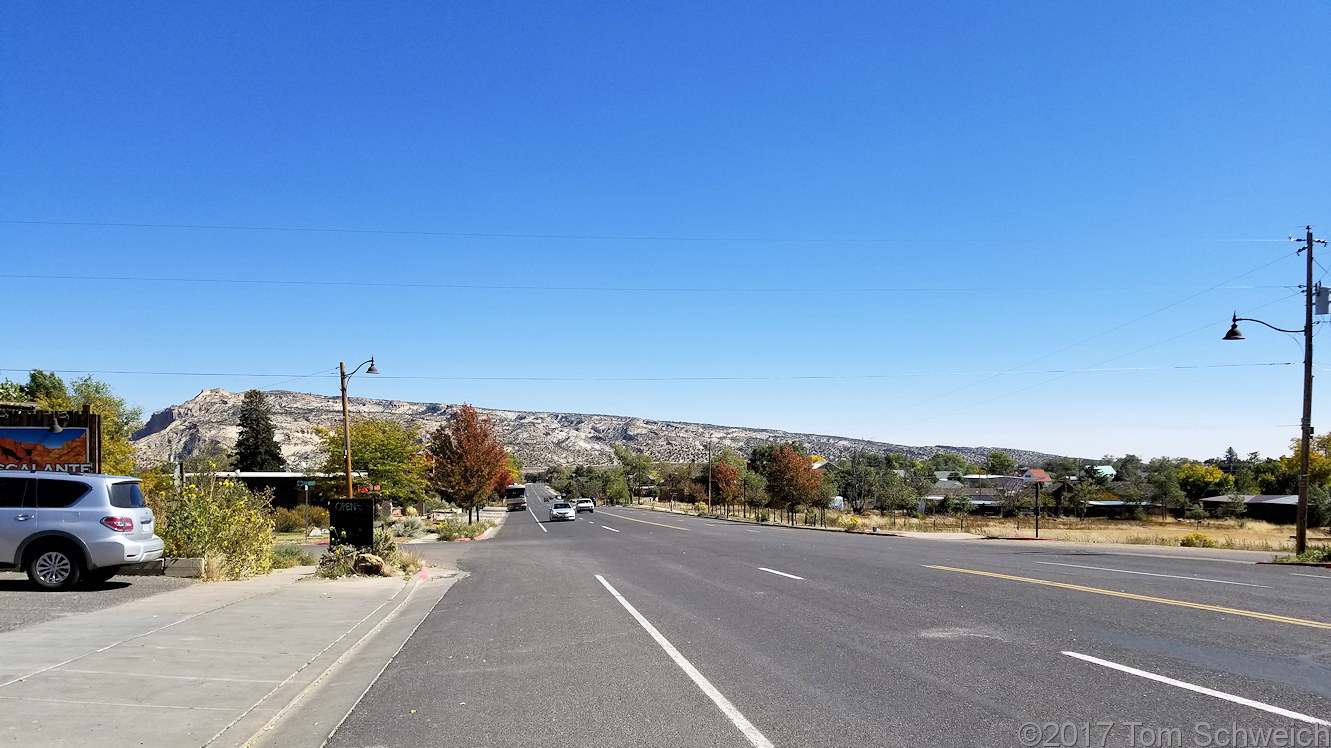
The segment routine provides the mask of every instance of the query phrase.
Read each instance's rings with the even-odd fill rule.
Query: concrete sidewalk
[[[0,743],[28,745],[166,746],[321,745],[462,572],[428,568],[406,582],[401,578],[312,579],[308,566],[245,581],[200,584],[113,607],[0,634]]]

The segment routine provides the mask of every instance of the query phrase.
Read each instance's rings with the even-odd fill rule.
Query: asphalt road
[[[891,538],[749,526],[627,508],[602,508],[573,522],[549,523],[538,496],[525,519],[513,514],[495,539],[469,547],[460,565],[472,574],[445,597],[329,742],[334,746],[466,745],[471,746],[1040,746],[1244,745],[1331,745],[1331,686],[1331,574],[1317,568],[1256,566],[1217,552],[1205,558],[1036,543]],[[1283,744],[1279,733],[1231,732],[1294,729]]]
[[[26,575],[15,572],[0,572],[0,631],[7,631],[37,624],[71,615],[93,611],[172,590],[195,583],[191,579],[157,576],[117,576],[104,583],[79,586],[72,590],[56,592],[42,591],[31,584]]]

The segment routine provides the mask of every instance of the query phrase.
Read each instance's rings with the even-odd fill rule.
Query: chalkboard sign
[[[369,499],[337,499],[330,502],[330,543],[335,544],[345,543],[358,547],[371,547],[373,543],[373,501]]]

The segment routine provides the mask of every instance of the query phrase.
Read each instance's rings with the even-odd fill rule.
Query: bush
[[[424,560],[419,556],[413,553],[405,551],[398,551],[394,564],[406,575],[413,575],[425,566]]]
[[[1213,548],[1216,544],[1208,536],[1202,533],[1192,533],[1180,539],[1180,546],[1187,547]]]
[[[373,535],[373,544],[369,552],[380,557],[387,563],[392,563],[398,551],[397,542],[393,533],[389,528],[381,526],[375,529]]]
[[[397,537],[415,538],[424,534],[426,530],[425,522],[417,516],[408,516],[393,524],[392,530]]]
[[[696,502],[693,508],[695,513],[699,515],[703,515],[707,513],[708,509],[707,505],[702,502]]]
[[[415,506],[407,506],[403,511],[404,517],[419,517],[419,512]]]
[[[257,494],[251,493],[243,483],[219,479],[210,474],[200,477],[199,483],[186,485],[165,499],[161,525],[157,532],[164,539],[166,556],[204,558],[207,568],[216,569],[216,578],[237,579],[267,573],[271,570],[273,542],[270,505],[271,493],[267,491]]]
[[[1140,506],[1134,506],[1129,513],[1128,516],[1129,520],[1140,522],[1146,520],[1146,511]]]
[[[1198,505],[1194,505],[1187,508],[1183,515],[1185,519],[1199,522],[1208,518],[1210,516],[1205,509]]]
[[[463,523],[448,521],[440,523],[436,526],[436,532],[440,541],[451,541],[463,538],[476,538],[490,528],[496,526],[494,522],[486,520],[481,522]]]
[[[330,526],[330,512],[326,507],[316,506],[309,506],[309,522],[311,527],[316,527],[326,529]]]
[[[291,568],[297,566],[304,566],[315,565],[318,560],[315,555],[297,546],[283,545],[273,547],[271,568],[278,569]]]
[[[338,544],[331,546],[319,559],[315,576],[321,578],[336,578],[354,575],[353,563],[360,550],[348,544]]]
[[[303,512],[298,512],[290,509],[278,508],[273,512],[272,517],[275,532],[284,533],[303,531],[305,524]]]
[[[1280,561],[1295,561],[1311,563],[1331,563],[1331,547],[1325,547],[1321,548],[1309,549],[1303,553],[1293,557],[1276,559]]]
[[[840,526],[848,530],[858,530],[862,524],[859,519],[851,515],[842,515],[838,522]]]

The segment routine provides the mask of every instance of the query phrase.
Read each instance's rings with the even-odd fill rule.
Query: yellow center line
[[[1022,577],[990,572],[933,565],[924,565],[929,568],[978,575],[1093,593],[1117,597],[1177,606],[1260,619],[1277,622],[1331,630],[1331,623],[1225,607],[1135,594],[1105,589],[1039,579]]]
[[[637,522],[684,531],[690,531],[690,529],[677,526],[670,525],[633,518],[621,515],[608,514],[605,516],[609,516],[624,520]]]

